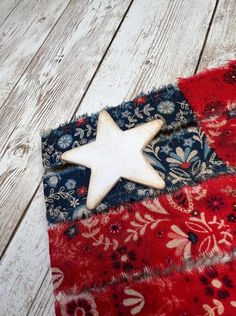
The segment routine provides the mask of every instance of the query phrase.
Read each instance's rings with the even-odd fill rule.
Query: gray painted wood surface
[[[236,57],[236,0],[157,0],[107,0],[103,1],[49,0],[2,0],[0,4],[0,164],[0,253],[1,257],[0,272],[0,316],[39,315],[49,316],[54,315],[52,287],[49,266],[47,227],[41,181],[42,172],[39,130],[55,127],[59,124],[85,112],[91,113],[99,110],[106,106],[115,106],[124,100],[128,100],[142,91],[146,92],[155,87],[175,81],[176,77],[190,75],[207,67],[217,66]]]

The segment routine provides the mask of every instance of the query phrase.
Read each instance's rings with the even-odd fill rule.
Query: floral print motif
[[[191,78],[180,79],[178,85],[193,109],[199,121],[199,125],[206,135],[210,146],[216,151],[217,155],[231,166],[235,167],[236,163],[236,118],[235,114],[236,102],[236,88],[235,90],[236,79],[235,75],[236,71],[236,61],[232,61],[220,68],[210,70],[206,72],[203,72]]]
[[[157,196],[166,192],[172,192],[187,184],[193,185],[207,178],[215,176],[224,172],[230,172],[230,170],[216,155],[209,147],[204,136],[198,128],[188,128],[188,130],[173,134],[167,138],[164,136],[156,137],[145,149],[145,155],[152,165],[164,179],[166,186],[164,190],[156,190],[128,181],[124,179],[117,184],[94,211],[87,210],[85,206],[90,174],[90,170],[86,168],[73,167],[44,177],[44,192],[46,197],[47,217],[50,223],[60,222],[62,220],[74,218],[75,214],[77,218],[81,218],[91,216],[93,212],[104,212],[109,208],[123,202],[128,202],[132,200],[140,200],[146,197],[150,197]],[[53,194],[51,188],[48,184],[48,180],[53,176],[57,177],[58,181]],[[76,187],[72,189],[69,188],[74,186],[74,182],[76,182]],[[63,190],[63,194],[58,193]],[[66,212],[65,216],[61,213]]]
[[[185,81],[180,80],[179,86],[183,87],[184,96],[190,100],[199,120],[197,125],[188,103],[178,88],[169,86],[165,88],[137,98],[133,101],[124,103],[117,108],[109,109],[120,128],[125,129],[132,128],[136,125],[159,117],[165,122],[162,134],[158,135],[145,149],[145,154],[155,168],[166,181],[166,189],[162,191],[147,188],[125,180],[119,182],[116,189],[99,206],[96,210],[90,211],[85,207],[86,197],[90,173],[87,168],[67,167],[61,172],[49,172],[44,178],[44,186],[49,224],[48,228],[53,281],[56,300],[56,316],[83,315],[87,316],[96,315],[158,315],[192,315],[207,316],[232,315],[236,313],[235,277],[236,267],[235,255],[236,221],[236,181],[233,168],[227,166],[234,165],[236,125],[235,117],[235,77],[236,63],[232,62],[221,69],[203,73]],[[45,167],[56,167],[61,164],[60,157],[64,151],[85,144],[96,136],[97,114],[90,117],[84,116],[73,122],[43,135],[43,157]]]
[[[232,213],[231,213],[227,215],[227,218],[229,222],[236,223],[236,215]]]
[[[59,312],[61,316],[75,316],[79,315],[88,316],[97,316],[99,315],[97,309],[97,307],[93,298],[92,295],[85,293],[87,294],[71,295],[67,296],[69,297],[65,297],[65,293],[63,296],[63,293],[59,299],[61,303],[60,311],[57,312],[57,316]]]
[[[172,85],[169,85],[162,89],[157,90],[145,95],[139,97],[131,101],[123,103],[116,107],[107,109],[107,110],[111,116],[119,126],[123,130],[131,128],[141,123],[160,118],[164,121],[163,131],[175,129],[194,121],[194,116],[189,105],[178,88]],[[61,165],[60,156],[63,152],[73,148],[87,143],[96,137],[96,131],[98,114],[93,115],[88,117],[82,116],[75,121],[65,125],[61,126],[42,137],[42,148],[43,162],[44,166],[55,167]]]
[[[235,282],[235,261],[228,263],[220,263],[199,269],[194,267],[191,271],[187,270],[179,271],[162,276],[156,276],[152,272],[147,279],[143,278],[137,282],[133,282],[130,284],[121,283],[117,286],[108,286],[99,291],[90,290],[85,293],[69,294],[67,298],[64,292],[60,292],[56,297],[56,316],[75,315],[67,311],[73,312],[79,296],[80,307],[85,305],[91,315],[101,315],[105,316],[114,315],[134,315],[143,316],[155,315],[159,316],[186,315],[212,316],[227,315],[234,315],[236,307]],[[70,292],[75,292],[75,290],[70,288]],[[76,312],[81,313],[79,309]]]
[[[208,208],[213,210],[214,211],[219,211],[224,206],[224,202],[222,197],[217,196],[213,196],[211,197],[206,201],[207,203]]]
[[[123,300],[123,305],[131,308],[130,312],[132,316],[133,315],[139,314],[143,308],[145,304],[145,300],[143,296],[140,292],[135,291],[134,289],[126,288],[125,290],[124,288],[124,292],[127,296],[127,298]]]
[[[203,111],[204,112],[202,113],[208,117],[218,115],[222,113],[222,109],[224,105],[220,102],[211,102],[207,104],[206,104]]]
[[[57,143],[58,145],[61,149],[65,149],[69,147],[71,145],[72,141],[73,140],[71,135],[67,134],[62,136],[61,136],[58,141]]]
[[[228,138],[232,139],[232,146],[236,145],[232,135],[236,134],[236,129],[233,122],[229,125],[223,122],[232,121],[236,118],[221,121],[222,125],[215,124],[214,130],[210,132],[211,138],[204,135],[201,129],[194,127],[183,128],[188,124],[193,124],[196,120],[189,105],[182,93],[178,88],[170,85],[164,88],[139,97],[131,101],[123,103],[117,107],[108,109],[109,113],[117,123],[124,130],[153,119],[160,118],[164,120],[163,133],[154,139],[145,149],[145,154],[152,165],[164,179],[166,186],[164,190],[156,190],[122,179],[106,197],[94,212],[103,212],[115,205],[133,200],[140,200],[146,197],[151,197],[174,191],[185,185],[194,185],[199,182],[219,174],[232,172],[230,168],[217,156],[215,151],[210,146],[216,143],[217,150],[227,144],[224,139],[229,133]],[[90,172],[89,168],[67,167],[63,172],[55,172],[54,176],[58,177],[58,182],[54,184],[54,193],[52,195],[49,178],[53,174],[44,176],[44,190],[47,202],[47,218],[50,223],[56,223],[63,220],[90,216],[94,213],[85,208]],[[89,117],[83,116],[75,121],[51,131],[48,135],[42,138],[43,144],[43,154],[45,161],[45,166],[55,167],[61,165],[60,156],[63,151],[85,144],[96,136],[97,113]],[[233,107],[225,104],[218,95],[203,104],[202,109],[205,117],[214,110],[214,114],[227,110],[233,113]],[[227,145],[228,149],[223,152],[222,157],[229,161],[235,160],[233,151],[228,152],[231,147]],[[188,100],[188,84],[193,84],[194,80],[179,83]],[[67,136],[71,136],[73,140],[69,147],[64,149],[58,146],[58,141],[65,139],[66,146],[70,141]],[[201,127],[209,123],[201,121]],[[228,67],[232,70],[236,66],[232,65]],[[226,70],[224,69],[221,75],[221,80]],[[180,131],[174,131],[181,126]],[[203,110],[207,106],[207,113]],[[76,181],[76,187],[74,187],[74,181]],[[191,92],[194,96],[195,90]],[[195,109],[195,98],[193,101]],[[69,198],[64,198],[66,194]],[[63,190],[64,194],[60,194]]]
[[[70,225],[69,226],[64,232],[64,234],[68,236],[69,239],[71,239],[75,236],[78,235],[79,232],[78,225],[74,224]]]
[[[210,146],[216,150],[219,156],[230,164],[230,165],[235,166],[236,162],[236,119],[234,115],[232,110],[227,113],[219,116],[214,119],[208,119],[202,122],[202,127],[206,133]]]
[[[51,271],[52,277],[53,287],[55,291],[62,283],[64,278],[64,274],[61,270],[56,267],[51,267]]]
[[[67,189],[67,190],[71,190],[75,188],[76,184],[76,181],[72,179],[68,179],[65,184],[65,185]]]
[[[176,149],[176,153],[170,153],[169,157],[165,160],[170,163],[170,167],[179,167],[182,169],[189,169],[193,162],[194,162],[200,158],[197,156],[197,152],[196,150],[192,150],[192,152],[190,148],[186,148],[183,152],[183,150],[181,147],[177,147]]]
[[[86,119],[83,117],[81,117],[81,118],[75,121],[77,127],[79,127],[85,125],[86,125]]]
[[[227,72],[226,72],[223,77],[223,79],[226,83],[234,85],[235,83],[236,85],[236,70],[232,70]]]
[[[191,257],[191,244],[196,244],[198,240],[198,236],[195,233],[191,232],[185,233],[177,226],[172,224],[171,228],[173,231],[173,233],[169,233],[168,235],[172,240],[167,243],[166,246],[168,248],[176,248],[176,255],[178,256],[183,254],[185,259],[187,259]]]
[[[191,148],[193,145],[195,141],[196,140],[194,140],[191,138],[186,138],[185,140],[184,138],[184,142],[183,146],[186,146]]]
[[[127,182],[125,185],[124,183],[124,187],[127,192],[131,192],[135,190],[136,188],[136,184],[132,182]]]
[[[229,108],[229,104],[234,103],[236,98],[235,83],[236,61],[232,61],[220,68],[212,69],[207,71],[204,71],[192,77],[188,78],[181,78],[178,82],[178,86],[181,90],[197,116],[201,123],[202,120],[209,118],[209,116],[223,113],[230,110]]]
[[[228,226],[223,219],[219,220],[215,215],[211,220],[206,220],[205,215],[202,211],[198,217],[190,217],[188,221],[185,222],[187,228],[187,232],[183,232],[180,228],[175,225],[172,226],[172,230],[176,233],[171,233],[167,236],[174,239],[167,243],[167,247],[172,248],[176,247],[176,255],[181,255],[183,254],[186,259],[192,255],[191,250],[191,244],[193,245],[198,243],[198,248],[201,253],[208,253],[209,251],[220,252],[220,244],[230,245],[233,238],[232,232],[230,230]]]
[[[77,190],[77,194],[80,196],[84,196],[87,192],[87,188],[84,186],[80,186],[82,187],[78,187]]]
[[[134,263],[136,259],[136,255],[134,251],[132,250],[128,251],[126,246],[122,246],[118,248],[117,247],[117,251],[112,253],[111,258],[113,262],[113,268],[116,269],[121,269],[125,272],[132,270],[134,268],[133,263]]]
[[[54,187],[53,188],[57,186],[58,182],[58,177],[55,175],[51,176],[50,175],[47,179],[47,183],[50,187]]]
[[[212,296],[216,295],[217,299],[221,300],[225,299],[230,296],[228,289],[232,288],[234,287],[232,281],[227,275],[223,275],[219,276],[218,272],[212,267],[211,266],[208,270],[207,268],[206,274],[201,276],[200,278],[200,282],[205,286],[205,291],[206,295],[211,296]]]
[[[147,97],[146,96],[143,96],[139,97],[135,99],[134,100],[135,104],[140,105],[141,105],[147,102]]]
[[[195,261],[229,253],[235,246],[235,223],[227,221],[227,214],[236,213],[232,210],[235,198],[233,193],[236,188],[235,176],[222,176],[204,181],[196,187],[183,187],[173,194],[162,195],[157,198],[148,198],[139,202],[135,201],[120,205],[115,208],[111,208],[108,213],[98,214],[83,220],[78,220],[53,225],[49,228],[49,235],[52,265],[58,267],[68,278],[65,286],[71,287],[75,285],[81,289],[99,285],[102,281],[110,283],[112,277],[119,281],[124,272],[127,276],[138,271],[142,274],[144,269],[156,269],[164,274],[165,269],[183,265],[190,259]],[[224,207],[218,212],[206,208],[207,202],[217,190],[224,200]],[[227,194],[223,195],[227,182]],[[77,258],[84,258],[79,263]],[[73,234],[76,227],[77,234]],[[73,278],[73,271],[77,272]]]
[[[160,152],[162,152],[167,155],[171,152],[171,148],[168,144],[163,146],[162,146],[160,150]]]
[[[175,108],[175,106],[173,102],[169,101],[163,101],[159,103],[157,107],[158,111],[163,114],[172,114],[174,112]]]
[[[110,277],[117,279],[124,273],[128,276],[133,273],[140,270],[144,265],[149,272],[151,268],[162,269],[167,265],[168,269],[183,264],[188,259],[201,260],[211,254],[219,253],[224,254],[231,250],[235,242],[233,238],[235,228],[235,224],[227,221],[227,215],[234,212],[235,176],[222,176],[217,178],[210,179],[194,187],[184,187],[173,194],[163,195],[157,198],[122,205],[119,210],[111,209],[109,213],[94,216],[85,220],[80,220],[75,222],[54,225],[49,231],[52,265],[57,267],[66,277],[56,290],[59,294],[64,289],[76,286],[79,294],[83,287],[89,287],[94,285],[96,279],[99,285],[101,281],[110,283]],[[225,291],[230,293],[231,289],[225,275],[234,283],[228,273],[220,274],[211,279],[209,276],[209,285],[214,291],[214,295],[206,295],[206,286],[200,282],[198,288],[202,285],[202,294],[204,299],[199,298],[199,290],[194,295],[199,307],[203,310],[216,310],[216,300],[225,304],[225,302],[234,302],[235,298],[227,295]],[[216,188],[225,205],[215,216],[215,211],[206,208],[207,203],[214,195]],[[64,231],[76,223],[79,234],[71,238]],[[120,303],[117,309],[127,312],[135,309],[139,304],[128,305],[127,300],[125,305]],[[177,304],[175,298],[169,298],[174,311],[183,305],[183,301]],[[140,233],[134,238],[126,239],[134,228]],[[160,316],[166,308],[164,304],[155,306],[155,311],[160,310]],[[140,314],[145,313],[145,304],[142,308]],[[176,286],[175,279],[171,293]],[[84,259],[78,264],[78,258]],[[160,283],[154,288],[160,288]],[[76,276],[72,272],[76,270]],[[121,302],[127,298],[123,297]],[[113,230],[117,232],[115,236]]]
[[[126,110],[123,112],[122,112],[121,116],[123,117],[121,118],[126,118],[130,116],[132,113],[130,111]]]
[[[110,228],[110,232],[113,234],[115,234],[119,233],[121,229],[121,225],[117,222],[116,222],[112,224],[111,224]]]

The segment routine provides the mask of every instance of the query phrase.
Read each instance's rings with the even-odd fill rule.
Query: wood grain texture
[[[103,56],[118,26],[130,3],[130,0],[122,1],[98,1],[82,0],[71,2],[44,44],[35,57],[5,103],[0,123],[1,139],[0,196],[1,196],[0,233],[2,237],[0,241],[0,253],[2,253],[9,239],[38,185],[43,174],[41,158],[41,145],[39,131],[56,125],[71,118]]]
[[[44,279],[40,289],[37,295],[37,298],[33,303],[28,312],[27,316],[52,316],[55,314],[54,305],[54,299],[53,292],[52,279],[50,271],[49,270]]]
[[[0,267],[0,315],[26,315],[43,280],[48,271],[49,265],[48,243],[47,234],[47,226],[44,209],[45,207],[42,195],[42,186],[31,205],[31,210],[26,215],[14,238],[8,248],[7,253],[3,258]]]
[[[206,31],[215,2],[211,1],[199,1],[199,9],[196,1],[176,1],[172,6],[177,5],[169,12],[164,13],[167,1],[158,1],[159,8],[153,9],[153,17],[149,11],[141,14],[141,8],[137,8],[137,1],[135,1],[121,27],[86,95],[77,114],[84,112],[93,112],[99,110],[106,105],[116,105],[125,98],[129,98],[143,90],[147,90],[155,86],[174,80],[178,76],[187,76],[192,74],[197,64],[197,59],[206,35]],[[12,310],[8,309],[8,315],[21,315],[16,312],[19,305],[22,311],[29,309],[27,315],[37,315],[50,316],[54,315],[53,300],[51,284],[51,275],[48,269],[49,261],[47,248],[43,248],[43,253],[36,262],[35,257],[40,243],[47,245],[47,237],[45,223],[45,210],[43,200],[42,189],[40,188],[38,193],[29,207],[28,211],[8,248],[2,261],[3,271],[0,267],[0,292],[3,296],[1,305],[7,311],[6,305],[11,303]],[[199,70],[205,67],[217,66],[229,59],[235,58],[236,39],[235,35],[235,21],[236,17],[234,0],[220,0],[211,27],[203,52],[199,66]],[[18,298],[18,292],[11,295],[11,288],[13,291],[13,284],[21,291],[25,291],[24,288],[32,288],[32,295],[28,299],[29,292],[21,296],[22,302]],[[27,238],[27,223],[31,219],[31,238]],[[29,279],[24,271],[25,267],[34,267]],[[200,21],[189,21],[187,15],[195,16],[195,10]],[[181,42],[182,54],[178,50],[178,41]],[[152,47],[153,40],[159,41],[156,46]],[[20,254],[23,242],[25,244],[22,254]],[[4,292],[1,289],[1,284],[5,284]],[[173,72],[168,64],[174,65]],[[187,25],[192,30],[184,30]],[[11,181],[16,181],[13,173]],[[40,288],[37,295],[33,298],[38,288]],[[178,27],[177,19],[182,21]],[[134,17],[139,13],[137,21]],[[171,43],[167,37],[171,35]],[[111,63],[113,57],[116,64]],[[66,119],[60,117],[62,123]],[[7,274],[8,282],[6,282],[5,274]],[[118,50],[122,44],[123,50]],[[143,0],[141,6],[146,5]],[[145,21],[145,15],[149,21]],[[31,75],[37,76],[36,72]],[[132,21],[138,23],[136,26]],[[40,214],[35,216],[34,212]],[[159,25],[155,20],[159,20]],[[171,24],[168,29],[167,24]],[[39,276],[39,271],[43,274]],[[26,309],[21,306],[26,305]]]
[[[0,27],[2,24],[12,12],[16,7],[20,0],[1,0],[0,5]]]
[[[155,87],[175,81],[178,76],[188,76],[192,74],[197,63],[207,30],[215,5],[215,1],[210,0],[190,1],[186,0],[176,1],[143,1],[137,0],[134,3],[118,34],[82,103],[77,113],[92,112],[99,110],[105,106],[115,106],[125,99],[128,100],[143,91],[145,92]]]
[[[220,0],[216,11],[215,15],[206,43],[199,66],[198,71],[208,67],[216,67],[224,64],[228,61],[236,58],[236,0]]]
[[[44,41],[70,0],[59,0],[55,1],[45,0],[36,1],[28,0],[22,0],[15,9],[0,27],[0,88],[0,118],[5,114],[1,109],[5,100],[33,57]],[[12,104],[11,107],[17,107],[17,104]]]
[[[212,13],[214,7],[212,1],[201,1],[204,8],[201,15],[196,15],[198,22],[194,21],[193,24],[192,32],[199,35],[189,42],[190,32],[187,31],[185,39],[181,39],[184,50],[181,56],[182,60],[174,57],[174,53],[169,51],[170,47],[175,49],[178,42],[182,36],[182,30],[190,10],[193,10],[192,3],[187,1],[176,6],[163,0],[150,7],[143,1],[136,1],[131,7],[99,70],[90,87],[87,95],[94,95],[92,103],[89,103],[86,95],[81,107],[85,101],[84,111],[92,111],[101,109],[104,105],[104,102],[99,103],[96,99],[96,93],[101,89],[99,97],[106,96],[106,84],[103,89],[103,81],[107,83],[106,77],[108,78],[114,72],[112,81],[110,83],[110,97],[113,104],[118,103],[126,97],[128,91],[132,96],[132,87],[135,91],[134,83],[139,84],[139,78],[144,74],[147,81],[147,87],[154,85],[163,84],[161,74],[166,70],[166,66],[170,63],[177,65],[172,72],[169,68],[169,80],[174,79],[178,70],[182,68],[180,64],[189,65],[184,71],[187,74],[191,74],[196,66],[197,60],[197,56],[191,57],[192,49],[196,50],[196,54],[200,52]],[[29,311],[29,315],[53,315],[52,300],[52,293],[48,288],[51,277],[50,272],[48,271],[41,286],[38,294]],[[37,223],[34,220],[30,223],[35,231],[39,230]],[[37,265],[35,265],[35,271],[38,271],[43,263],[39,260]],[[158,62],[160,58],[155,56],[164,56],[164,61],[162,65]],[[152,66],[146,61],[150,59],[149,53],[153,56]],[[124,92],[118,101],[116,94],[118,88],[118,93]],[[32,205],[28,209],[27,215],[34,211]],[[165,34],[174,34],[169,38],[164,39],[168,35],[162,35],[162,31]],[[39,204],[43,203],[43,198],[39,190],[38,195],[42,200]],[[159,77],[159,81],[155,81],[157,73]],[[134,58],[137,67],[131,62]],[[157,41],[157,34],[162,40]],[[21,225],[27,220],[25,216]],[[116,87],[116,79],[120,85]],[[130,81],[127,81],[126,76],[130,77]],[[43,207],[40,212],[46,212]],[[17,233],[13,240],[17,240]],[[114,66],[111,58],[114,58]],[[130,69],[127,65],[131,63]],[[197,6],[193,8],[197,11]],[[130,26],[135,24],[135,28]],[[37,278],[37,272],[34,277]],[[155,45],[151,46],[154,41]],[[48,262],[47,258],[44,262]],[[10,298],[14,301],[14,297]]]

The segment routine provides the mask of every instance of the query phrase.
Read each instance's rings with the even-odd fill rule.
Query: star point
[[[165,183],[156,170],[150,164],[143,154],[143,150],[159,131],[163,125],[163,121],[159,119],[143,124],[128,130],[122,131],[107,112],[104,110],[99,113],[97,129],[97,135],[95,140],[87,144],[70,150],[62,154],[61,159],[74,164],[85,166],[91,169],[91,174],[86,205],[88,209],[94,209],[105,197],[120,179],[124,178],[128,180],[158,189],[164,189]]]

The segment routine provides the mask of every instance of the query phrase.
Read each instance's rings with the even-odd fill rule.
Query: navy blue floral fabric
[[[195,121],[194,115],[188,103],[180,90],[176,87],[170,84],[169,86],[142,96],[136,98],[132,101],[123,103],[116,107],[106,109],[122,130],[129,129],[139,124],[159,118],[161,118],[164,122],[164,126],[162,127],[162,131],[172,131]],[[91,116],[83,116],[73,122],[66,124],[46,133],[42,137],[42,154],[44,167],[56,167],[62,164],[60,157],[62,153],[71,149],[85,144],[96,137],[96,132],[98,113]]]
[[[212,177],[222,173],[226,173],[230,171],[223,161],[219,159],[214,151],[210,149],[206,141],[206,138],[199,128],[195,127],[189,127],[174,133],[158,135],[145,149],[145,154],[153,166],[164,179],[166,186],[164,190],[157,190],[150,188],[122,179],[110,192],[95,210],[89,211],[86,207],[86,196],[89,184],[90,170],[86,168],[82,168],[77,166],[68,168],[60,172],[51,172],[44,177],[44,188],[47,211],[47,216],[48,222],[52,224],[66,220],[70,220],[89,216],[96,212],[103,212],[110,207],[115,206],[121,203],[128,202],[158,195],[164,193],[174,191],[185,185],[193,185],[206,178]]]

